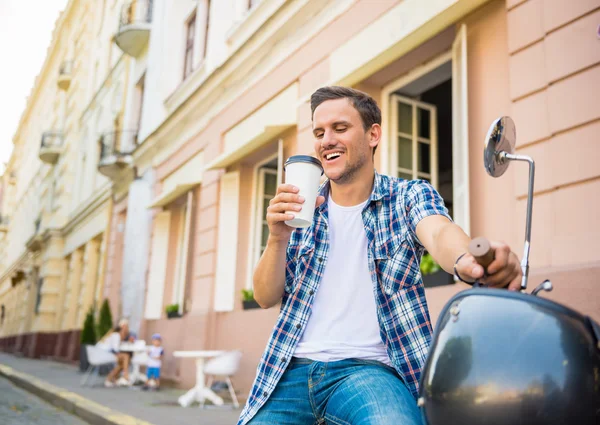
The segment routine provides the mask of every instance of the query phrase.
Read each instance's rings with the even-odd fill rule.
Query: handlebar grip
[[[468,248],[470,252],[478,263],[486,270],[489,265],[494,259],[494,251],[491,247],[489,242],[486,238],[482,237],[477,237],[471,241]]]

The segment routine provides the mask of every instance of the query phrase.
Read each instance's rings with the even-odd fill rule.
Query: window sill
[[[175,319],[179,319],[183,317],[185,315],[182,313],[176,312],[174,313],[167,313],[167,319],[170,320]]]

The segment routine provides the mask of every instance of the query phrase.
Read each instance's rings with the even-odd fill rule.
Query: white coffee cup
[[[308,227],[312,224],[321,175],[323,174],[323,169],[320,161],[313,157],[305,155],[296,155],[288,158],[284,164],[285,176],[285,183],[293,185],[299,189],[298,194],[305,198],[301,211],[289,211],[285,213],[295,215],[293,220],[284,221],[288,226],[296,228],[303,228]]]

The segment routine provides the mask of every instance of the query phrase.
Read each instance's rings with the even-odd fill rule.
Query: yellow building
[[[127,96],[127,81],[130,62],[114,42],[115,24],[121,15],[121,2],[98,2],[94,0],[70,0],[58,19],[46,59],[33,87],[13,141],[14,149],[3,178],[2,219],[0,230],[0,348],[34,357],[49,356],[74,360],[79,357],[79,334],[86,313],[91,306],[98,306],[102,296],[107,244],[113,199],[111,175],[123,168],[121,153],[131,151],[135,144],[135,135],[124,125]]]

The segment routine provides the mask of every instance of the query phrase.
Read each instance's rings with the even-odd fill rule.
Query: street
[[[37,397],[17,387],[5,378],[0,377],[0,425],[86,425],[87,423],[43,401]]]

